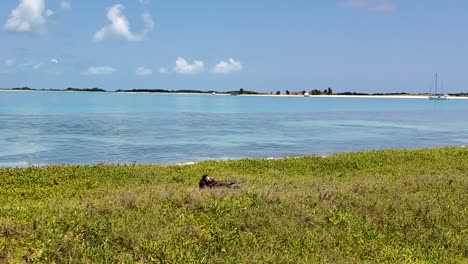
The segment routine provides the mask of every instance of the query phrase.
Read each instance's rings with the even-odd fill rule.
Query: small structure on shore
[[[199,187],[200,189],[209,188],[233,188],[236,183],[234,182],[223,182],[217,181],[211,178],[206,174],[204,175],[203,175],[199,183]]]

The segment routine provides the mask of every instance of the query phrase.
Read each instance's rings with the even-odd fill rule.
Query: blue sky
[[[240,88],[266,92],[287,89],[293,91],[332,88],[336,91],[387,92],[427,92],[431,87],[434,73],[439,72],[446,92],[468,91],[468,15],[468,0],[316,0],[277,1],[273,0],[241,0],[231,1],[209,0],[198,1],[166,0],[1,0],[0,7],[0,87],[30,86],[36,88],[101,87],[108,90],[141,88],[146,89],[167,89],[236,90]]]

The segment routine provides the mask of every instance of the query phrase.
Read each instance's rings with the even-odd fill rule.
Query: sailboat
[[[438,75],[436,72],[435,77],[435,88],[434,95],[429,96],[429,100],[448,100],[448,96],[446,94],[438,93]],[[442,91],[442,86],[441,89]]]

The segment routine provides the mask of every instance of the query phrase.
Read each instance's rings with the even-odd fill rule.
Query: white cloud
[[[4,61],[4,65],[8,67],[10,67],[14,65],[15,63],[16,62],[12,59],[7,59]]]
[[[390,0],[345,0],[341,2],[341,6],[345,7],[361,9],[365,9],[370,11],[387,12],[395,11],[398,7]]]
[[[145,22],[145,27],[142,34],[138,34],[132,33],[129,23],[127,19],[123,14],[124,6],[120,4],[116,4],[109,9],[107,15],[108,20],[111,22],[110,24],[105,26],[98,31],[94,35],[94,40],[98,41],[102,41],[106,39],[111,37],[123,39],[129,41],[141,41],[145,36],[149,32],[154,29],[154,22],[151,16],[147,11],[142,14],[143,21]]]
[[[142,4],[149,4],[150,2],[150,0],[140,0],[138,1]]]
[[[117,70],[112,67],[108,66],[97,66],[95,67],[91,67],[83,74],[88,75],[107,75],[112,74]]]
[[[72,6],[70,1],[61,1],[60,3],[60,7],[65,10],[71,10]]]
[[[56,58],[51,58],[44,60],[35,60],[17,61],[12,59],[8,59],[3,62],[3,64],[6,70],[3,71],[3,73],[7,73],[21,71],[27,71],[31,70],[40,71],[47,73],[51,73],[54,74],[60,71],[55,65],[57,65],[61,62]]]
[[[46,21],[45,17],[52,15],[53,11],[49,10],[45,11],[45,5],[44,0],[20,0],[20,4],[13,10],[11,12],[10,16],[4,26],[4,30],[12,32],[28,32],[41,33],[45,32],[45,27]]]
[[[136,70],[136,74],[140,76],[144,76],[151,75],[153,74],[153,70],[149,68],[142,67],[138,67]]]
[[[176,65],[174,69],[175,72],[180,74],[189,75],[200,73],[204,71],[204,65],[203,61],[194,60],[192,64],[188,63],[184,58],[180,57],[176,60]]]
[[[35,71],[43,73],[58,75],[63,73],[63,69],[59,65],[60,62],[59,59],[52,57],[53,58],[41,59],[43,60],[31,59],[21,60],[17,61],[12,59],[5,60],[3,64],[7,67],[4,67],[3,73],[26,72]]]
[[[242,70],[243,66],[240,62],[241,61],[235,61],[235,60],[231,58],[226,62],[227,61],[222,61],[217,64],[216,65],[213,70],[214,73],[219,73],[223,74],[230,73]]]
[[[94,34],[94,39],[98,41],[102,41],[111,36],[113,36],[131,41],[137,41],[141,40],[139,36],[136,35],[131,32],[129,23],[126,17],[121,13],[125,6],[118,4],[110,8],[107,14],[107,17],[111,23],[111,24],[104,27]]]
[[[28,65],[34,69],[34,70],[38,70],[41,69],[46,68],[53,64],[57,64],[60,62],[55,58],[53,58],[45,62],[32,63],[28,63],[24,65],[27,66],[29,66]]]
[[[42,63],[38,63],[34,65],[33,64],[33,69],[37,70],[41,68],[44,64],[41,62]]]
[[[55,12],[49,9],[47,9],[45,13],[47,18],[48,17],[49,17],[53,15],[54,13]]]
[[[168,68],[162,67],[160,67],[158,71],[158,72],[162,74],[166,74],[170,72],[166,69]]]
[[[142,13],[142,18],[145,24],[145,28],[143,34],[145,35],[154,29],[155,23],[153,19],[151,14],[149,12],[146,12]]]

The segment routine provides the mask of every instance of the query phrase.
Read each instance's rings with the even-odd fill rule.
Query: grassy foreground
[[[441,149],[409,151],[379,151],[335,155],[327,158],[309,157],[278,160],[245,160],[222,162],[205,162],[190,166],[153,166],[147,165],[125,166],[100,165],[94,166],[58,166],[18,169],[8,168],[0,169],[0,262],[17,263],[31,262],[44,263],[131,263],[135,262],[178,263],[337,263],[369,262],[468,263],[468,148],[446,148]],[[204,172],[219,180],[233,180],[239,182],[240,189],[218,190],[198,190],[198,181]]]

